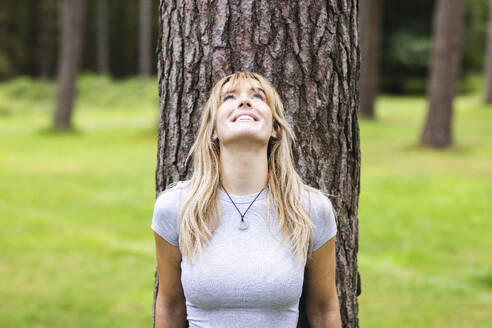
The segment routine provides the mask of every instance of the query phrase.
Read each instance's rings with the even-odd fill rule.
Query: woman
[[[293,328],[297,326],[299,301],[304,282],[306,286],[306,313],[311,327],[340,327],[340,313],[335,281],[335,241],[336,227],[334,211],[330,200],[320,191],[304,184],[294,169],[291,145],[294,140],[293,132],[285,118],[280,97],[270,83],[259,74],[247,72],[237,72],[221,79],[214,87],[202,113],[199,132],[187,158],[193,155],[193,173],[191,179],[171,185],[157,197],[151,226],[154,231],[159,280],[159,285],[155,311],[156,315],[155,327],[188,327],[205,327],[215,328],[244,327]]]

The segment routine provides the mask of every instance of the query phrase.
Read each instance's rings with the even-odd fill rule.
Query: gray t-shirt
[[[289,236],[281,246],[282,232],[276,232],[275,212],[272,208],[270,212],[270,230],[267,226],[266,215],[266,190],[262,191],[243,218],[250,226],[245,230],[238,229],[241,218],[238,212],[225,192],[219,189],[222,219],[210,243],[197,258],[197,262],[193,265],[183,257],[181,263],[181,281],[186,299],[187,317],[190,327],[211,328],[240,328],[244,327],[271,328],[295,328],[298,320],[298,309],[304,278],[304,268],[298,266],[291,250]],[[178,215],[187,187],[186,182],[179,183],[158,196],[155,202],[151,228],[164,239],[175,246],[179,245]],[[330,200],[325,196],[320,197],[311,193],[311,218],[314,224],[313,231],[313,250],[316,250],[335,235],[337,231],[334,212]],[[244,213],[258,193],[244,195],[235,195],[229,194],[241,212]]]

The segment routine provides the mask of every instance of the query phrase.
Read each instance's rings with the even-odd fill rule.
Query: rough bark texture
[[[485,103],[492,103],[492,0],[489,1],[488,22],[487,32],[486,49],[486,55],[485,62],[486,60],[485,78],[486,82],[485,91]]]
[[[435,9],[433,27],[433,38],[430,79],[428,85],[428,92],[429,106],[425,126],[421,138],[421,143],[432,147],[443,148],[452,145],[451,125],[452,123],[453,101],[460,68],[462,41],[464,26],[464,4],[463,0],[438,0]]]
[[[61,26],[61,38],[58,74],[58,81],[57,106],[54,118],[54,124],[56,128],[67,130],[71,129],[71,119],[73,108],[73,102],[77,75],[79,70],[82,54],[83,35],[85,10],[86,5],[84,0],[63,0],[60,2]]]
[[[200,112],[214,83],[224,76],[239,70],[258,72],[270,80],[277,89],[285,106],[287,117],[297,137],[294,153],[296,168],[307,183],[335,195],[331,200],[338,214],[337,261],[337,282],[343,327],[358,327],[358,308],[357,297],[360,292],[360,280],[357,269],[358,233],[357,211],[360,186],[360,154],[357,112],[359,104],[358,85],[360,65],[358,38],[358,9],[356,0],[320,1],[313,0],[289,1],[218,0],[210,4],[204,1],[184,1],[161,0],[159,17],[158,62],[158,80],[160,100],[160,114],[156,176],[156,192],[161,192],[168,183],[189,178],[191,173],[191,161],[185,163],[186,156],[193,142],[198,127]],[[299,327],[308,327],[305,313],[303,292],[300,303]],[[156,271],[154,301],[158,290],[158,275]]]
[[[374,103],[377,92],[379,69],[380,38],[381,34],[381,12],[382,5],[381,0],[362,0],[360,3],[360,34],[361,56],[360,83],[360,115],[363,117],[373,119],[375,118]]]
[[[140,0],[139,13],[139,25],[140,23],[139,32],[139,72],[141,77],[149,77],[151,74],[151,59],[150,55],[151,35],[151,0]]]
[[[97,52],[98,66],[98,70],[100,74],[109,74],[109,58],[108,35],[108,7],[107,0],[98,0],[97,5],[97,28],[98,32],[97,37]]]

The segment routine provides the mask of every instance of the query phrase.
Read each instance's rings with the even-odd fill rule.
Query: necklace
[[[245,230],[248,228],[249,224],[245,221],[244,222],[244,217],[246,213],[249,209],[253,203],[257,198],[260,194],[265,188],[264,188],[257,194],[255,198],[252,202],[248,207],[244,213],[242,214],[234,202],[221,182],[220,183],[221,185],[224,190],[235,207],[239,213],[241,217],[241,221],[239,227],[240,230]]]

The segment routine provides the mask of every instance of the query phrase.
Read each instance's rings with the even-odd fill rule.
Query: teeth
[[[237,121],[253,121],[255,120],[251,117],[247,115],[243,115],[239,116],[236,120]]]

